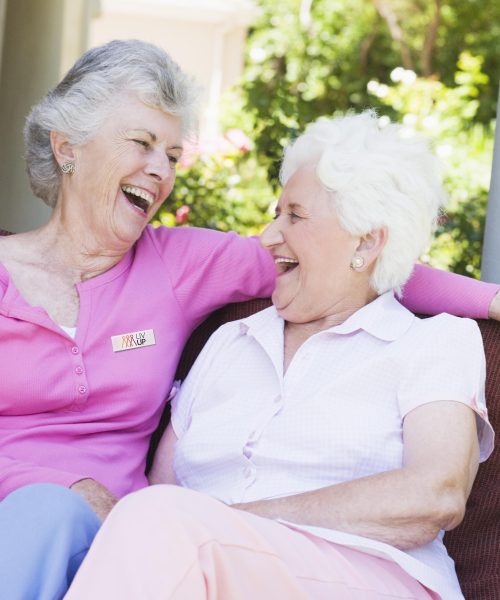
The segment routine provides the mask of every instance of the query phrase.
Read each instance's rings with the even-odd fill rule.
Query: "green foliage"
[[[364,0],[317,0],[311,4],[311,13],[301,14],[299,0],[283,0],[278,3],[261,0],[261,16],[250,33],[247,48],[247,65],[243,83],[244,109],[253,119],[251,136],[255,142],[258,156],[268,170],[270,183],[277,189],[279,166],[284,147],[309,123],[321,115],[325,115],[354,106],[360,108],[366,104],[366,78],[363,74],[364,67],[359,55],[366,32],[372,28],[375,13],[373,7]]]
[[[283,0],[279,3],[268,0],[260,0],[261,15],[250,32],[247,48],[247,64],[243,84],[244,110],[254,118],[247,131],[255,142],[259,158],[268,170],[270,182],[277,189],[279,164],[283,149],[307,124],[319,116],[352,109],[359,111],[368,106],[379,106],[378,99],[367,94],[367,84],[372,78],[389,84],[392,70],[408,60],[414,72],[443,82],[449,87],[453,87],[457,60],[462,53],[468,50],[475,56],[484,56],[484,72],[493,75],[482,83],[481,100],[475,119],[487,124],[494,115],[500,63],[500,2],[493,0],[442,0],[439,4],[434,0],[313,0],[308,11],[303,9],[310,3],[298,0]],[[386,20],[374,9],[377,3],[390,11],[401,33],[401,39],[395,39]],[[396,108],[389,116],[401,116]]]
[[[269,218],[268,207],[279,191],[278,175],[283,149],[310,122],[321,116],[352,109],[359,111],[369,106],[377,108],[379,113],[431,136],[438,152],[446,163],[445,180],[451,201],[426,259],[435,265],[475,276],[479,274],[481,246],[492,152],[492,129],[500,69],[500,2],[496,0],[279,0],[256,0],[260,7],[260,15],[249,31],[244,75],[240,84],[226,95],[222,110],[223,129],[239,127],[252,139],[253,147],[249,152],[227,155],[223,152],[203,153],[193,167],[180,169],[174,194],[159,214],[159,221],[172,224],[184,224],[188,206],[188,224],[255,233]]]
[[[479,105],[479,87],[488,83],[488,78],[481,71],[482,59],[464,51],[458,61],[454,87],[448,87],[440,81],[422,78],[415,78],[415,74],[399,68],[391,74],[395,84],[390,86],[373,81],[367,86],[382,102],[396,111],[408,128],[423,133],[434,142],[435,150],[445,166],[444,177],[449,196],[449,202],[428,255],[423,259],[434,265],[461,273],[479,277],[482,240],[489,184],[493,143],[493,127],[475,121]]]
[[[178,168],[175,188],[160,210],[153,224],[163,224],[168,226],[187,225],[206,227],[223,231],[233,230],[246,235],[259,234],[263,224],[269,220],[268,208],[272,199],[272,192],[267,181],[264,169],[257,164],[254,156],[237,151],[231,153],[220,151],[211,153],[202,153],[191,166]]]
[[[461,52],[468,51],[472,56],[482,57],[483,61],[482,70],[489,77],[489,81],[481,87],[481,102],[475,119],[486,124],[494,117],[496,109],[499,79],[500,75],[500,2],[496,0],[448,0],[442,3],[442,19],[435,56],[436,72],[440,74],[440,78],[447,86],[452,86],[454,82],[454,67]]]

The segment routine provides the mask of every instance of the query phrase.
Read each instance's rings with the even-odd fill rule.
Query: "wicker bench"
[[[469,600],[500,600],[500,451],[497,445],[491,457],[480,466],[468,503],[465,518],[461,525],[445,535],[445,543],[456,564],[458,574],[465,597]],[[269,299],[257,299],[248,302],[228,305],[214,312],[192,335],[185,348],[180,361],[176,377],[180,379],[184,378],[199,352],[212,332],[225,322],[241,318],[269,306]],[[500,322],[478,320],[485,348],[487,363],[486,395],[491,423],[496,431],[500,431]],[[169,419],[169,410],[167,405],[158,429],[153,436],[148,461],[149,465],[159,439]],[[0,230],[0,235],[5,235],[9,233]]]

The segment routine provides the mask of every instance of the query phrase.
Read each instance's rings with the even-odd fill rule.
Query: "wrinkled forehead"
[[[299,204],[305,207],[309,207],[315,204],[322,204],[326,202],[330,204],[333,196],[332,192],[328,191],[320,180],[317,174],[317,163],[307,163],[295,170],[284,186],[277,204],[281,207],[285,205],[295,205]]]
[[[308,195],[313,194],[323,195],[321,194],[327,191],[324,185],[318,175],[318,162],[308,162],[301,165],[291,173],[287,181],[284,185],[282,193],[304,193]]]

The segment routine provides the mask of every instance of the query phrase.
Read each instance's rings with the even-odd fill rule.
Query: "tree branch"
[[[423,75],[427,77],[433,74],[433,57],[437,35],[441,19],[441,0],[434,0],[435,9],[433,17],[431,20],[427,29],[421,55],[422,69]]]
[[[379,14],[387,23],[391,37],[395,41],[399,44],[403,67],[407,69],[414,70],[413,60],[408,46],[405,41],[404,36],[396,15],[391,6],[384,0],[372,0],[375,7]]]
[[[376,39],[377,35],[376,33],[371,33],[362,40],[360,47],[360,64],[361,72],[366,75],[368,68],[368,60],[370,51],[373,44]]]

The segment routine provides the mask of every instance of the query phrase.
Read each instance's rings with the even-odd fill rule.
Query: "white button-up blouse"
[[[475,322],[444,314],[428,319],[419,319],[406,309],[388,292],[356,312],[343,323],[311,336],[296,352],[285,374],[283,373],[284,323],[273,307],[244,319],[224,325],[210,338],[179,392],[172,400],[172,425],[179,440],[175,448],[174,467],[179,484],[212,495],[229,504],[295,494],[401,467],[403,463],[403,418],[416,406],[449,398],[469,405],[476,413],[482,461],[492,452],[494,435],[487,418],[484,396],[485,362],[481,336]],[[328,529],[293,525],[330,540],[395,560],[412,575],[447,600],[462,598],[453,565],[442,542],[443,532],[431,544],[405,552],[373,540]]]

